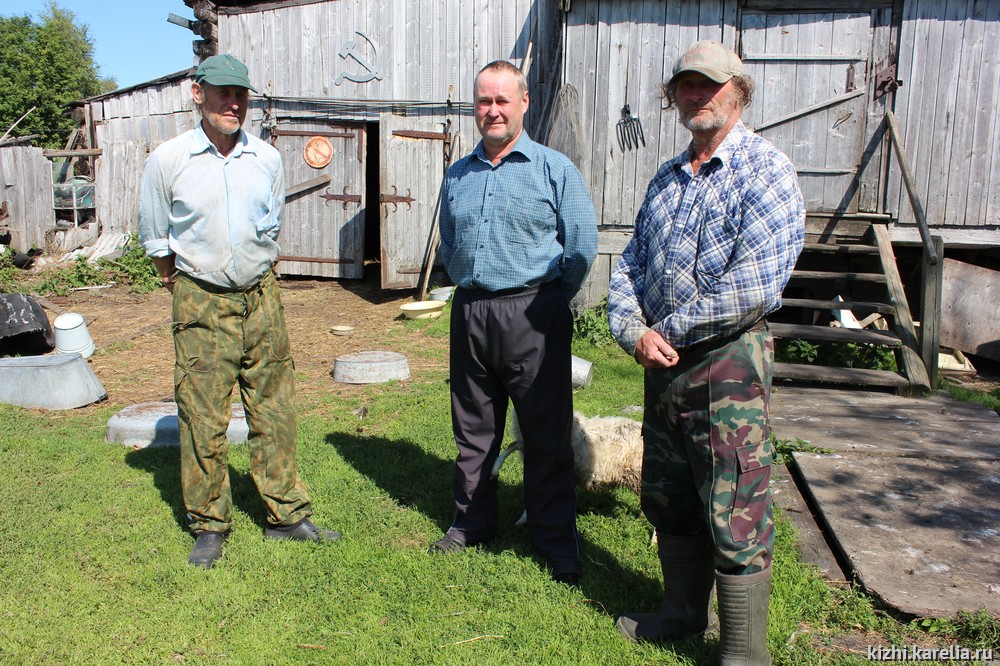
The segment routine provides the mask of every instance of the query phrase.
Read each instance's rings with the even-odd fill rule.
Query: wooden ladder
[[[809,383],[813,382],[890,388],[906,394],[925,393],[930,387],[928,372],[921,358],[919,341],[896,263],[888,228],[883,220],[808,218],[806,228],[806,243],[782,297],[783,305],[780,311],[769,317],[771,330],[776,339],[862,344],[887,348],[894,352],[898,372],[811,364],[776,363],[774,378]],[[887,325],[886,330],[833,326],[839,315],[852,321],[880,314]]]

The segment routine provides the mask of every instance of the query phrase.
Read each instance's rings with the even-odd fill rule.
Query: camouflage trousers
[[[298,475],[295,462],[297,435],[294,401],[294,370],[279,289],[270,271],[252,288],[243,292],[227,292],[178,274],[172,301],[175,360],[174,382],[179,424],[182,489],[192,531],[228,531],[232,521],[232,502],[228,463],[228,442],[226,433],[231,417],[231,394],[234,385],[238,384],[249,428],[248,446],[251,458],[251,474],[266,508],[269,525],[289,525],[308,517],[312,511],[308,494]]]
[[[773,337],[763,326],[704,349],[679,353],[682,361],[672,369],[645,371],[642,480],[641,501],[644,514],[660,535],[689,536],[710,533],[715,545],[717,570],[732,574],[756,573],[769,566],[775,542],[771,494],[769,486],[773,449],[769,437],[768,404],[773,368]]]

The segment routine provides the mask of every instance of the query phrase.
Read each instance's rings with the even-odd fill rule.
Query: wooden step
[[[847,272],[825,271],[811,271],[793,270],[791,274],[791,279],[800,279],[824,281],[834,283],[840,281],[865,281],[886,284],[886,276],[881,273],[863,273]]]
[[[883,314],[894,314],[895,308],[890,304],[871,302],[825,300],[790,298],[782,298],[782,307],[794,307],[818,310],[848,310],[853,312],[858,311],[867,313],[876,312]]]
[[[803,247],[803,252],[807,252],[828,253],[846,255],[878,255],[878,248],[871,245],[857,244],[810,243],[805,243]]]
[[[872,344],[893,348],[899,348],[903,345],[899,337],[892,332],[863,329],[850,329],[838,327],[791,324],[775,322],[769,322],[769,328],[776,339],[800,339],[804,340]]]
[[[878,370],[849,368],[782,363],[775,363],[774,378],[806,382],[816,382],[887,387],[897,389],[906,389],[910,387],[910,383],[906,378],[895,372]]]

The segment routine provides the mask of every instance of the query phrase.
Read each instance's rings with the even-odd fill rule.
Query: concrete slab
[[[810,389],[778,387],[773,393],[771,405],[771,425],[777,437],[789,439],[798,438],[836,452],[854,452],[877,455],[987,459],[1000,460],[1000,417],[992,410],[976,403],[957,401],[945,392],[936,392],[927,398],[908,398],[886,393],[833,389]]]
[[[107,428],[106,441],[136,448],[171,446],[179,446],[179,435],[176,403],[170,402],[138,403],[127,407],[109,419]],[[249,431],[242,404],[233,402],[231,419],[226,438],[233,444],[247,441]]]
[[[886,457],[861,456],[852,453],[830,456],[796,453],[793,459],[822,515],[863,588],[904,613],[925,617],[949,617],[961,610],[974,610],[985,607],[995,615],[1000,613],[1000,466],[992,460]],[[893,438],[896,434],[887,430],[882,437]]]

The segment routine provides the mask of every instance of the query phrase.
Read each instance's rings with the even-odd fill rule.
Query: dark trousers
[[[456,513],[452,529],[461,533],[469,544],[491,539],[497,524],[497,481],[490,478],[491,469],[501,449],[509,399],[516,410],[524,439],[524,490],[528,521],[534,547],[541,556],[551,559],[580,557],[576,524],[576,501],[570,433],[572,416],[571,354],[572,318],[565,296],[555,284],[508,294],[457,289],[452,307],[450,365],[453,431],[458,449],[453,486]]]

